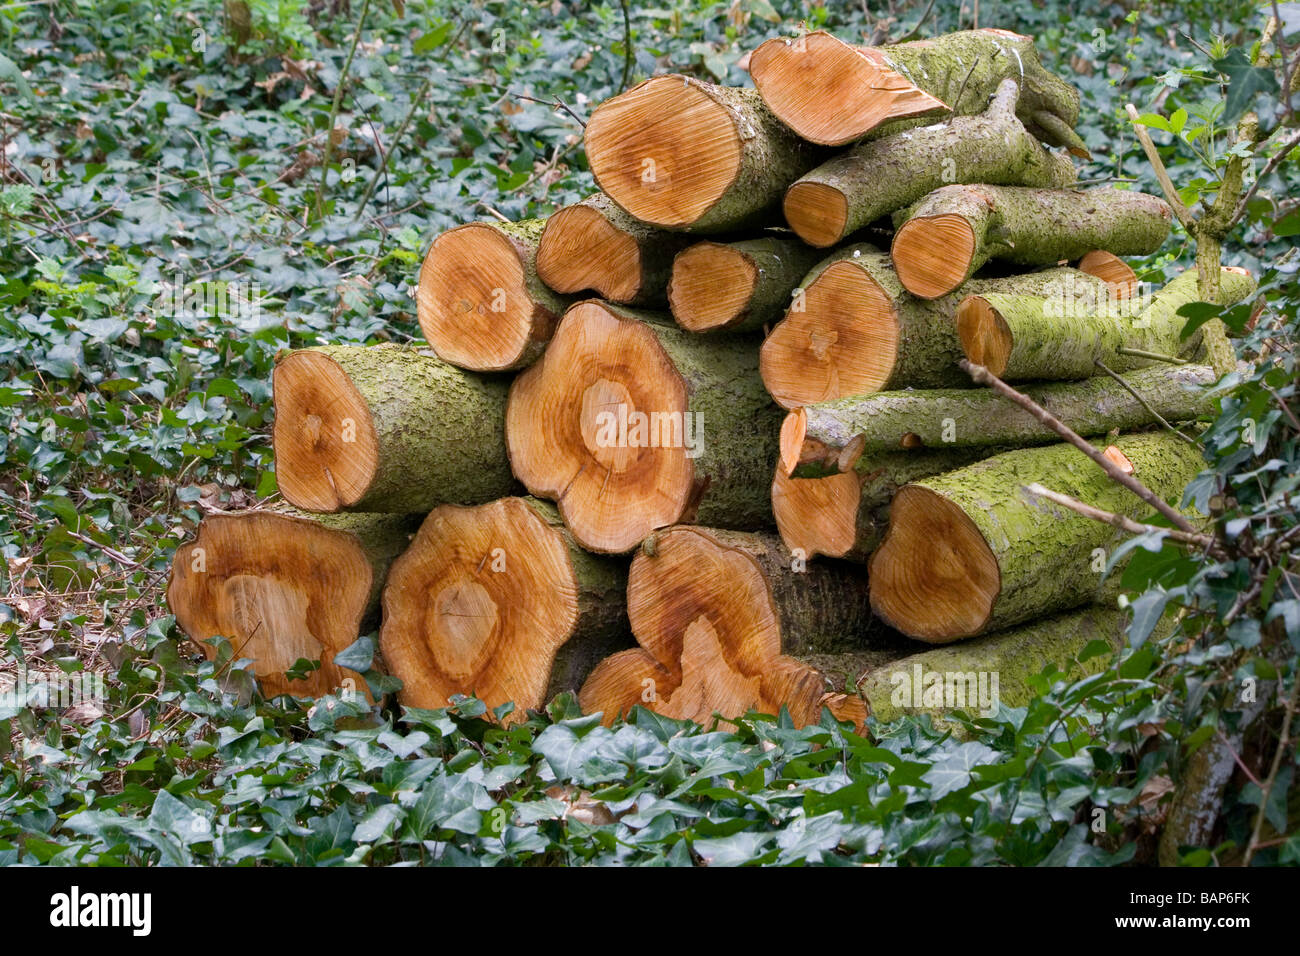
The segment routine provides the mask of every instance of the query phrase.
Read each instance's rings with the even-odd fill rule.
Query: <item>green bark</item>
[[[921,89],[946,103],[956,115],[978,114],[1003,81],[1011,78],[1022,87],[1015,111],[1027,128],[1047,144],[1069,148],[1081,155],[1088,155],[1082,141],[1072,129],[1079,119],[1080,95],[1072,85],[1043,67],[1032,37],[994,29],[955,32],[930,39],[876,48],[884,56],[886,63]]]
[[[877,284],[894,305],[897,342],[895,358],[888,379],[881,384],[880,389],[968,387],[971,379],[957,366],[963,355],[954,320],[961,299],[970,294],[985,295],[998,292],[1039,297],[1066,284],[1078,289],[1094,289],[1100,298],[1108,287],[1102,280],[1070,268],[1048,269],[1033,273],[1003,277],[972,280],[958,292],[933,300],[918,299],[906,293],[888,257],[865,243],[847,247],[825,260],[805,278],[804,288],[808,289],[828,266],[837,261],[850,261]],[[788,318],[772,332],[767,341],[773,342]]]
[[[1067,157],[1049,153],[1015,116],[1018,88],[1014,81],[1006,80],[985,112],[975,116],[958,116],[945,123],[910,129],[868,142],[836,156],[800,178],[792,188],[811,183],[837,191],[844,202],[848,214],[838,236],[803,234],[804,241],[823,247],[834,245],[878,218],[901,209],[949,183],[983,182],[1060,188],[1074,182],[1076,172]]]
[[[1100,582],[1095,548],[1106,552],[1126,536],[1115,528],[1027,495],[1023,487],[1036,482],[1102,510],[1138,519],[1150,513],[1150,506],[1116,482],[1072,446],[1064,443],[1039,448],[1021,449],[998,455],[949,473],[913,483],[954,504],[980,532],[999,568],[1000,586],[990,614],[977,630],[953,637],[976,636],[1093,600]],[[1160,497],[1177,502],[1187,484],[1204,467],[1200,451],[1164,431],[1120,437],[1113,442],[1134,465],[1135,477]],[[886,556],[889,536],[871,560],[872,569]],[[908,629],[895,620],[892,624],[906,633]]]
[[[1084,608],[952,645],[935,648],[884,664],[864,675],[856,687],[880,723],[889,723],[904,716],[925,713],[941,719],[960,709],[975,717],[992,696],[1002,707],[1024,707],[1037,696],[1030,681],[1049,666],[1074,680],[1102,671],[1111,653],[1122,646],[1128,615],[1114,606],[1092,605]],[[981,674],[985,691],[997,691],[981,701],[977,700]],[[970,695],[970,675],[975,675],[976,695]],[[959,691],[966,691],[966,705],[959,705]],[[1085,661],[1078,660],[1086,649],[1090,651]],[[943,679],[944,675],[961,675],[953,679]]]
[[[1172,214],[1169,205],[1159,197],[1107,186],[1085,190],[1043,189],[1022,186],[954,185],[937,189],[908,209],[895,213],[895,256],[907,229],[921,227],[926,219],[937,216],[960,216],[969,226],[976,242],[964,275],[950,287],[956,289],[988,260],[995,258],[1023,265],[1047,265],[1066,260],[1074,260],[1097,248],[1119,255],[1147,255],[1158,249],[1168,235]]]
[[[1180,336],[1188,320],[1176,313],[1180,307],[1198,300],[1196,270],[1185,271],[1152,298],[1108,307],[1105,298],[1093,298],[1086,288],[1082,296],[1066,286],[1051,290],[1042,298],[989,291],[975,293],[970,284],[962,292],[979,295],[997,312],[1011,338],[1011,351],[1000,377],[1012,381],[1043,379],[1076,379],[1094,376],[1098,359],[1114,371],[1122,372],[1152,365],[1156,360],[1128,354],[1123,350],[1137,350],[1161,355],[1193,357],[1202,337],[1197,334],[1184,341]],[[1221,275],[1219,304],[1225,306],[1244,299],[1254,291],[1255,283],[1251,276],[1226,270]]]
[[[1059,441],[1059,436],[1020,406],[988,389],[940,389],[879,392],[805,407],[807,440],[815,440],[833,448],[843,448],[859,438],[867,452],[888,452],[919,445],[932,449],[1002,445],[1050,444]],[[1121,384],[1108,376],[1024,388],[1023,392],[1079,434],[1089,436],[1138,429],[1156,422],[1151,410],[1171,423],[1197,418],[1211,408],[1205,393],[1218,377],[1208,365],[1159,365],[1130,374],[1125,381],[1148,403],[1150,411]]]
[[[409,347],[393,344],[373,346],[325,346],[314,349],[336,361],[369,409],[377,440],[378,461],[373,480],[361,498],[345,510],[407,514],[425,513],[442,503],[473,504],[510,494],[516,486],[505,450],[504,415],[508,382],[463,371]]]

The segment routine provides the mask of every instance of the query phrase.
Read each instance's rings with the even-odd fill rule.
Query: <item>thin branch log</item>
[[[1193,220],[1172,181],[1147,130],[1140,122],[1140,115],[1132,103],[1126,105],[1126,109],[1132,123],[1136,135],[1153,169],[1167,201],[1181,224],[1191,233],[1193,227]]]

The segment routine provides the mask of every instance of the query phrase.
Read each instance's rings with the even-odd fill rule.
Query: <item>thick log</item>
[[[602,712],[607,723],[639,704],[669,717],[707,723],[714,714],[736,719],[751,709],[775,714],[784,704],[799,726],[817,720],[826,688],[821,674],[785,655],[825,651],[864,641],[873,626],[864,576],[857,569],[825,566],[798,572],[775,536],[679,526],[649,536],[633,560],[628,582],[628,611],[639,647],[611,656],[594,671],[578,696],[585,713]]]
[[[471,371],[491,372],[522,368],[536,359],[548,342],[558,318],[568,303],[538,278],[537,252],[544,221],[535,219],[516,223],[485,222],[468,224],[446,231],[433,242],[421,268],[417,290],[417,315],[424,336],[441,360]]]
[[[964,298],[956,311],[956,328],[964,356],[1006,380],[1075,379],[1095,374],[1097,360],[1118,373],[1148,366],[1159,360],[1136,355],[1134,351],[1174,357],[1194,357],[1203,337],[1200,333],[1185,340],[1180,336],[1188,320],[1176,313],[1180,307],[1199,299],[1196,269],[1186,271],[1150,298],[1138,296],[1119,304],[1091,297],[1092,288],[1079,293],[1065,286],[1041,296],[979,291]],[[1256,287],[1251,275],[1229,267],[1221,272],[1219,305],[1229,305],[1249,297]]]
[[[628,552],[655,529],[692,519],[719,527],[760,528],[772,523],[766,484],[776,455],[780,413],[772,404],[758,375],[752,341],[742,337],[716,336],[705,339],[680,329],[662,316],[634,312],[590,299],[571,308],[562,319],[548,353],[513,384],[506,413],[507,442],[515,473],[532,494],[557,501],[564,520],[582,546],[599,553]]]
[[[656,228],[639,221],[620,208],[604,193],[596,193],[580,203],[562,208],[547,219],[538,247],[536,262],[538,275],[550,288],[562,293],[578,293],[590,290],[610,302],[641,306],[662,306],[667,303],[666,290],[675,255],[693,241],[689,236]]]
[[[1012,446],[1048,444],[1059,441],[1059,436],[1020,406],[990,390],[969,388],[880,392],[797,408],[788,414],[782,430],[782,459],[791,474],[803,458],[826,458],[831,450],[854,448],[870,453],[915,449],[1005,445]],[[1108,376],[1027,387],[1021,390],[1077,433],[1086,437],[1139,429],[1163,419],[1172,422],[1192,420],[1211,411],[1207,392],[1219,377],[1209,365],[1158,365],[1129,374],[1122,383]]]
[[[668,300],[674,319],[684,328],[693,332],[726,330],[735,332],[758,330],[780,319],[806,274],[824,255],[796,240],[767,237],[724,244],[710,241],[699,242],[678,253],[674,260],[668,290]]]
[[[821,30],[796,38],[775,38],[764,43],[751,54],[749,70],[765,103],[782,122],[811,142],[840,147],[868,135],[876,137],[906,125],[899,120],[980,112],[1001,82],[1011,79],[1025,86],[1018,115],[1046,141],[1088,154],[1073,128],[1079,115],[1079,93],[1042,66],[1032,38],[1002,30],[984,29],[950,34],[920,41],[879,47],[854,47]]]
[[[216,659],[217,649],[205,642],[219,635],[229,639],[235,659],[248,658],[265,695],[312,696],[355,691],[370,696],[362,675],[333,664],[334,655],[354,643],[376,606],[378,592],[395,557],[405,548],[415,521],[406,515],[358,514],[305,517],[266,511],[206,515],[193,541],[177,549],[166,599],[181,628],[210,660]],[[320,661],[320,668],[292,680],[286,674],[298,660]]]
[[[272,377],[275,408],[273,440],[279,488],[291,505],[316,513],[343,510],[422,514],[441,503],[478,503],[511,493],[515,486],[506,454],[503,422],[507,392],[506,382],[469,373],[407,347],[380,344],[372,347],[336,346],[294,351],[278,362]]]
[[[870,561],[872,604],[877,614],[902,633],[930,643],[945,643],[1007,627],[1093,600],[1099,585],[1098,554],[1115,545],[1118,533],[1113,527],[1030,497],[1023,487],[1035,482],[1106,511],[1140,519],[1151,509],[1145,502],[1115,482],[1071,445],[1061,444],[1006,452],[941,476],[921,480],[901,488],[892,501],[887,534]],[[1164,431],[1118,438],[1114,445],[1132,464],[1137,478],[1160,497],[1177,502],[1187,484],[1204,467],[1199,449]]]
[[[1127,299],[1139,291],[1139,283],[1135,271],[1125,262],[1114,254],[1105,250],[1092,250],[1083,256],[1076,265],[1080,271],[1101,279],[1106,282],[1119,300]]]
[[[448,706],[452,695],[474,695],[493,708],[512,701],[516,709],[506,720],[516,721],[558,692],[578,689],[583,678],[605,655],[630,644],[625,607],[626,565],[584,552],[565,529],[552,505],[537,500],[512,497],[473,507],[442,505],[431,512],[408,549],[392,566],[383,598],[384,621],[379,644],[390,671],[404,682],[399,698],[403,705],[430,709]]]
[[[830,247],[879,218],[906,207],[946,184],[980,182],[1061,188],[1075,181],[1075,170],[1067,155],[1049,153],[1015,116],[1018,88],[1014,80],[1005,80],[985,112],[899,133],[860,145],[835,156],[803,176],[786,191],[782,206],[787,223],[808,245]]]
[[[896,214],[891,256],[898,276],[909,293],[931,300],[957,289],[989,260],[995,258],[1022,265],[1039,266],[1077,258],[1100,248],[1118,255],[1147,255],[1158,249],[1168,235],[1173,211],[1161,197],[1105,186],[1084,190],[1031,188],[1026,186],[980,185],[951,185],[935,190],[915,205]]]
[[[994,707],[1026,707],[1037,695],[1029,682],[1051,664],[1073,681],[1103,669],[1110,655],[1105,652],[1092,654],[1082,663],[1077,658],[1095,642],[1101,642],[1113,651],[1122,647],[1128,615],[1112,605],[1093,605],[951,645],[931,649],[882,665],[862,675],[856,685],[870,712],[880,723],[889,723],[901,717],[926,713],[941,719],[958,709],[972,716],[992,716]]]
[[[679,74],[656,76],[598,106],[584,130],[589,165],[600,188],[617,204],[640,221],[669,229],[694,232],[718,232],[768,224],[786,187],[818,162],[823,151],[796,136],[770,113],[755,90],[723,87]]]
[[[1073,269],[1051,269],[1024,275],[972,280],[962,292],[931,301],[906,294],[887,256],[864,243],[842,249],[818,265],[805,279],[803,295],[765,340],[760,351],[760,369],[765,384],[777,403],[788,409],[849,396],[908,387],[933,388],[969,385],[969,379],[957,365],[963,354],[953,318],[964,294],[994,292],[1039,295],[1068,284],[1077,289],[1092,288],[1099,299],[1106,297],[1106,283]]]
[[[888,521],[889,505],[896,491],[909,482],[948,472],[1006,449],[999,447],[955,447],[859,455],[841,469],[830,463],[817,470],[811,460],[791,474],[784,463],[778,463],[771,488],[772,509],[782,541],[792,553],[809,562],[818,555],[866,563],[882,538]],[[812,477],[797,477],[801,470]]]

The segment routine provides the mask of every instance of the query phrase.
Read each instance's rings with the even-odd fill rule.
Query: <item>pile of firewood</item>
[[[586,126],[585,151],[600,192],[541,221],[469,223],[435,238],[418,277],[418,318],[429,349],[391,345],[302,349],[281,359],[273,375],[278,488],[297,514],[264,510],[205,518],[194,543],[178,550],[168,602],[194,641],[224,635],[272,693],[315,695],[366,685],[333,659],[380,616],[377,664],[402,681],[402,704],[434,709],[463,693],[522,712],[567,689],[609,721],[637,705],[700,722],[786,707],[797,724],[819,719],[824,704],[844,720],[898,713],[900,684],[931,672],[996,675],[1002,701],[1023,704],[1029,677],[1100,639],[1114,643],[1124,624],[1103,573],[1122,532],[1113,523],[1148,515],[1152,504],[1112,478],[1121,472],[1174,503],[1202,463],[1196,444],[1174,426],[1198,419],[1231,351],[1217,322],[1184,339],[1179,307],[1198,298],[1197,276],[1189,272],[1151,296],[1119,256],[1153,254],[1170,230],[1168,204],[1130,189],[1076,187],[1078,92],[1042,66],[1031,38],[992,29],[878,48],[856,48],[824,33],[766,42],[748,59],[756,89],[725,88],[682,75],[656,76],[597,107]],[[1251,277],[1226,268],[1218,279],[1220,305],[1250,296]],[[1107,472],[1062,438],[1038,410],[1094,443]],[[981,386],[983,382],[1033,382],[1019,396]],[[945,704],[916,686],[911,706]],[[915,656],[916,642],[952,645]]]

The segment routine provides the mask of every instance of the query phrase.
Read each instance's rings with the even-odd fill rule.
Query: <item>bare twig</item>
[[[1286,704],[1280,738],[1272,760],[1268,776],[1260,787],[1261,794],[1259,808],[1256,814],[1251,837],[1243,859],[1243,866],[1249,866],[1254,854],[1261,846],[1260,838],[1267,808],[1280,768],[1283,756],[1291,750],[1291,729],[1297,706],[1300,701],[1300,675],[1293,674],[1292,678],[1293,688]]]
[[[1121,347],[1116,350],[1118,354],[1157,361],[1163,362],[1176,365],[1182,365],[1187,364],[1186,360],[1177,357],[1133,348]]]
[[[1197,445],[1196,441],[1177,430],[1146,401],[1143,396],[1139,393],[1117,373],[1104,364],[1099,358],[1093,361],[1097,367],[1117,382],[1137,400],[1145,410],[1165,428],[1181,440],[1192,445]]]
[[[403,136],[415,112],[430,88],[432,83],[431,78],[427,78],[413,100],[409,109],[389,144],[388,149],[383,152],[380,167],[370,180],[353,217],[354,222],[360,218],[380,179],[385,175],[391,154],[395,151]]]
[[[1246,215],[1248,203],[1255,196],[1266,177],[1271,174],[1300,143],[1300,132],[1296,132],[1280,146],[1278,150],[1267,162],[1257,175],[1250,188],[1238,203],[1229,219],[1229,228],[1235,226]]]
[[[631,77],[631,73],[634,61],[634,54],[631,37],[630,12],[628,0],[620,0],[623,14],[624,24],[624,67],[620,87],[620,93],[626,90]]]
[[[1188,231],[1192,231],[1193,223],[1191,215],[1173,184],[1153,142],[1140,120],[1140,115],[1132,103],[1126,105],[1126,110],[1130,118],[1136,135],[1153,169],[1167,201],[1179,221]]]
[[[1110,478],[1136,495],[1173,523],[1177,528],[1192,534],[1197,533],[1193,525],[1180,513],[1134,477],[1125,473],[1092,445],[1030,398],[1005,383],[986,368],[963,359],[958,365],[978,384],[986,385],[1032,414],[1037,420],[1077,448],[1103,469]]]
[[[364,0],[349,50],[335,88],[327,127],[324,153],[321,165],[321,176],[317,186],[315,197],[316,218],[321,219],[323,207],[323,194],[333,147],[334,129],[351,66],[364,26],[371,0]]]
[[[562,109],[566,112],[585,129],[586,123],[572,108],[557,95],[551,100],[545,100],[524,94],[515,94],[516,98],[535,103],[554,107],[556,109]]]
[[[1134,521],[1126,516],[1096,508],[1068,495],[1053,491],[1038,483],[1032,483],[1024,487],[1025,491],[1032,496],[1045,499],[1091,519],[1108,524],[1132,534],[1161,533],[1169,540],[1190,547],[1208,550],[1212,553],[1220,554],[1219,547],[1211,536],[1199,533],[1190,533]]]

